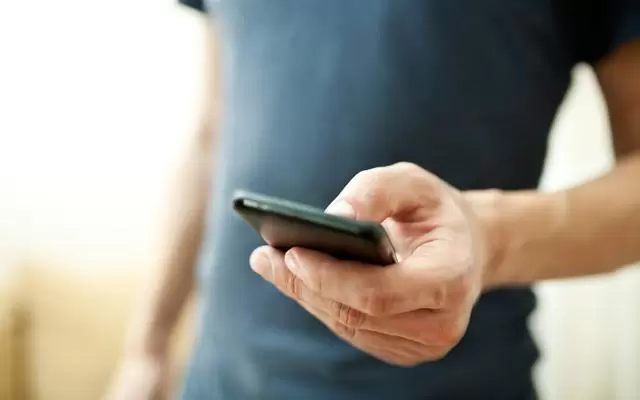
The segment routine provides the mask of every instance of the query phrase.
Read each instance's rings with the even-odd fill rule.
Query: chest
[[[501,173],[504,183],[513,178],[507,172],[518,166],[532,171],[529,182],[533,182],[543,159],[548,128],[565,93],[572,65],[560,17],[553,1],[457,0],[322,0],[221,0],[211,3],[222,33],[223,72],[227,96],[225,133],[229,138],[229,153],[245,149],[248,141],[253,144],[252,157],[266,160],[291,159],[293,154],[319,162],[338,155],[345,159],[356,153],[373,164],[410,159],[463,185],[488,184]],[[473,168],[459,168],[461,158]]]

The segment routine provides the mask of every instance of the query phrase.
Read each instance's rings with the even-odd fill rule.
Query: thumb
[[[326,209],[326,213],[362,220],[380,223],[386,219],[414,211],[418,208],[427,207],[435,207],[439,201],[438,178],[416,165],[409,163],[398,163],[390,166],[374,168],[360,172],[350,181],[332,203]]]

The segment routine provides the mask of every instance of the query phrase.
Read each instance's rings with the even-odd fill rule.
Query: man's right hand
[[[164,356],[136,355],[125,357],[117,370],[104,399],[105,400],[164,400],[170,398],[170,367],[168,357]]]

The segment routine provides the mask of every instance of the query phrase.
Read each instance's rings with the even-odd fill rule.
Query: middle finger
[[[273,249],[267,248],[263,250],[269,259],[271,266],[269,273],[261,275],[271,282],[282,292],[302,305],[310,312],[310,308],[314,310],[313,314],[320,319],[316,312],[321,312],[323,321],[330,326],[338,324],[349,329],[375,332],[406,339],[427,345],[442,345],[457,341],[460,334],[464,329],[464,320],[457,312],[442,312],[424,309],[383,317],[370,316],[356,309],[330,299],[324,298],[308,287],[286,267],[282,253]]]

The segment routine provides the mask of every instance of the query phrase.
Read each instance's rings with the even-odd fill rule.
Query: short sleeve
[[[582,43],[583,54],[582,55],[583,61],[590,63],[595,63],[613,51],[619,46],[635,39],[640,39],[640,0],[600,0],[598,6],[594,8],[594,15],[590,18],[591,23],[584,26],[586,33],[583,38],[587,40]]]
[[[179,3],[184,5],[188,7],[202,12],[206,12],[205,0],[178,0]]]

